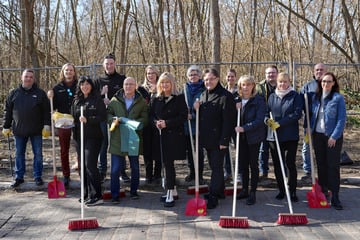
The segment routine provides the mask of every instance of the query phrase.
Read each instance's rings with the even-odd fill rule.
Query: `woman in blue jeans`
[[[130,194],[132,199],[138,199],[139,173],[139,154],[142,154],[142,130],[143,126],[147,125],[148,119],[148,106],[146,101],[136,89],[136,83],[135,79],[131,77],[127,77],[124,81],[122,89],[115,93],[108,106],[107,111],[107,118],[109,123],[111,123],[110,132],[110,146],[109,151],[111,154],[111,188],[112,200],[115,204],[119,202],[120,183],[119,179],[120,173],[125,168],[125,157],[128,156],[130,162],[131,172],[131,179]]]
[[[340,179],[340,158],[343,141],[343,132],[345,127],[346,117],[346,108],[344,98],[339,92],[339,85],[337,79],[333,73],[328,72],[323,75],[318,83],[318,91],[310,97],[310,115],[310,122],[314,145],[314,149],[317,163],[319,183],[325,195],[328,195],[328,190],[332,192],[331,205],[337,210],[342,210],[343,208],[339,199]]]

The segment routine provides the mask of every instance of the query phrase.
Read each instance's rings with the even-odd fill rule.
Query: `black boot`
[[[332,193],[331,206],[332,206],[337,210],[343,210],[343,207],[339,199],[338,193]]]
[[[237,199],[242,199],[250,197],[249,196],[249,194],[247,189],[242,189],[237,197]]]
[[[291,191],[290,196],[291,201],[294,202],[298,202],[298,198],[296,194],[296,191]]]
[[[251,191],[248,198],[246,202],[247,205],[254,205],[256,201],[256,195],[255,191]]]

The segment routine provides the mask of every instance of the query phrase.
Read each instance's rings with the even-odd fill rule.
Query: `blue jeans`
[[[306,174],[309,173],[311,173],[311,166],[310,151],[310,147],[308,143],[303,142],[302,153],[303,165],[303,169]]]
[[[259,161],[260,173],[265,174],[267,174],[269,169],[268,163],[269,161],[269,145],[268,141],[263,141],[260,146],[259,153]]]
[[[103,135],[103,139],[100,150],[99,157],[99,170],[100,174],[106,175],[107,169],[107,159],[108,141],[108,129],[107,122],[105,121],[100,123],[101,130]]]
[[[125,165],[125,156],[115,155],[116,154],[111,154],[111,191],[112,197],[113,199],[118,197],[119,196],[120,186],[120,182],[119,178],[120,176],[120,172],[124,169]],[[139,157],[137,156],[128,156],[130,162],[131,172],[131,178],[130,193],[132,194],[137,193],[138,188],[139,184],[139,179],[140,175],[139,170]]]
[[[24,137],[20,136],[14,136],[15,138],[15,146],[16,150],[15,163],[15,169],[16,179],[23,179],[26,171],[25,156],[26,148],[29,137],[30,139],[34,156],[33,163],[33,175],[34,179],[42,177],[43,166],[42,143],[42,137],[43,136],[39,135],[37,136],[28,136]]]

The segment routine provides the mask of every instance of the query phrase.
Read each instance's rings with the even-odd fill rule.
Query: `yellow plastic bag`
[[[74,119],[72,115],[58,112],[56,112],[58,111],[54,112],[52,117],[56,128],[70,128],[74,127]]]

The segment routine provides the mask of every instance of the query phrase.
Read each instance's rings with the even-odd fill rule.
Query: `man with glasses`
[[[220,85],[220,76],[217,70],[211,68],[205,70],[203,79],[206,90],[200,95],[200,99],[194,103],[194,109],[199,111],[199,147],[204,148],[206,151],[211,171],[210,189],[209,194],[204,197],[208,200],[207,205],[207,209],[212,209],[217,207],[219,198],[225,198],[224,191],[225,186],[223,164],[225,154],[228,149],[231,136],[234,131],[236,123],[236,110],[235,101],[233,95]]]
[[[98,78],[95,82],[95,86],[100,92],[104,100],[106,107],[115,93],[123,87],[123,83],[126,77],[125,75],[122,75],[116,72],[116,67],[115,56],[111,53],[105,57],[103,62],[104,74]],[[107,160],[108,138],[108,134],[107,125],[106,121],[101,124],[101,128],[104,136],[99,156],[99,169],[103,183],[106,177],[107,167]],[[121,173],[121,177],[124,182],[130,182],[130,178],[127,175],[124,168],[123,172]]]
[[[265,79],[258,83],[256,87],[257,92],[265,98],[266,104],[269,96],[275,91],[276,87],[276,81],[278,73],[278,69],[276,65],[271,65],[265,69]],[[266,179],[268,176],[268,172],[269,168],[268,164],[269,160],[269,145],[267,141],[266,140],[261,143],[259,151],[259,159],[260,175],[261,173],[260,179]]]
[[[322,76],[326,71],[326,67],[323,63],[319,63],[314,66],[313,79],[308,82],[302,87],[300,92],[301,94],[310,93],[314,93],[317,91],[318,87],[318,81],[320,81]],[[302,176],[301,180],[306,180],[311,178],[311,167],[310,152],[310,148],[308,142],[304,139],[302,150],[303,168],[304,172],[304,176]],[[306,129],[304,129],[304,135],[306,135]],[[305,108],[304,106],[304,110],[305,112]]]

